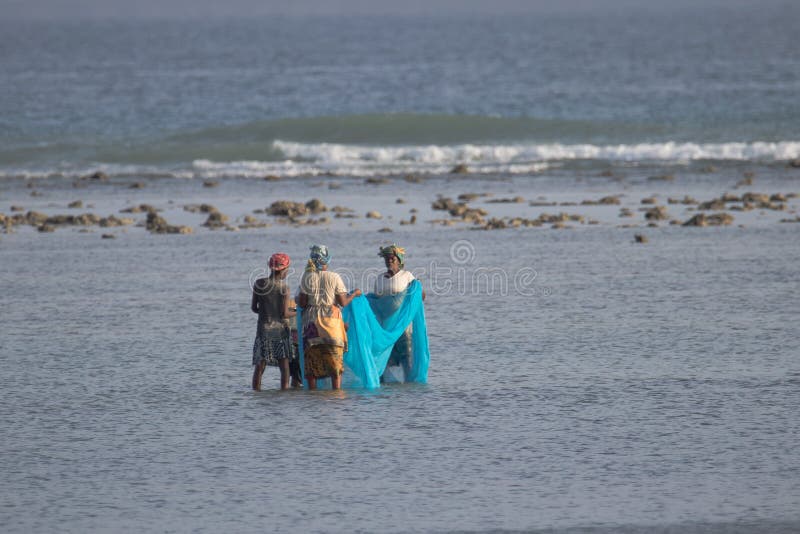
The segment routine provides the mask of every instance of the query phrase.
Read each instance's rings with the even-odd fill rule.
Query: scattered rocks
[[[400,223],[402,225],[411,225],[416,224],[417,219],[416,215],[412,215],[408,221],[404,220],[401,220]]]
[[[78,209],[83,207],[83,202],[80,200],[75,200],[77,201],[70,202],[67,207],[70,208],[78,208]]]
[[[470,172],[469,171],[468,167],[464,164],[457,164],[450,170],[450,174],[467,174]]]
[[[715,166],[711,165],[707,165],[700,168],[700,172],[708,174],[715,173],[717,172],[717,168]]]
[[[391,228],[387,227],[383,227],[378,230],[379,233],[390,233],[394,231]]]
[[[102,240],[103,239],[115,239],[117,235],[105,233],[101,235]]]
[[[558,204],[555,202],[551,202],[536,200],[538,201],[531,201],[529,202],[529,206],[534,207],[550,207],[555,206]],[[583,201],[586,202],[593,202],[591,201]],[[592,203],[597,204],[597,201]]]
[[[634,236],[634,240],[636,243],[640,243],[644,244],[648,243],[648,239],[645,235],[641,234],[635,234]]]
[[[644,198],[641,200],[641,204],[646,205],[652,205],[657,203],[657,199],[654,197],[646,197],[648,198]]]
[[[789,167],[796,168],[800,168],[800,159],[797,159],[790,161],[788,164]]]
[[[406,175],[404,178],[405,181],[409,183],[422,183],[423,181],[424,180],[420,177],[415,175]]]
[[[331,208],[331,211],[338,214],[347,213],[352,213],[354,210],[350,208],[338,205]]]
[[[382,185],[387,184],[391,182],[392,181],[387,178],[381,177],[372,177],[365,179],[364,183],[366,184],[373,185]]]
[[[772,202],[786,202],[787,200],[787,196],[780,193],[775,193],[770,196],[769,199]]]
[[[406,200],[402,198],[397,198],[395,202],[397,204],[405,204],[406,202]]]
[[[42,233],[50,233],[55,232],[55,227],[51,225],[45,224],[41,224],[43,225],[38,226],[38,231]]]
[[[262,179],[265,181],[273,182],[280,181],[282,178],[280,176],[274,175],[267,175]]]
[[[725,193],[720,198],[723,202],[727,203],[734,202],[741,202],[741,198],[738,196],[734,194],[730,193]]]
[[[203,187],[208,188],[212,188],[220,186],[218,181],[210,180],[206,180],[204,181],[203,182]]]
[[[145,183],[143,182],[133,182],[129,187],[129,189],[142,189],[145,187]]]
[[[660,175],[652,176],[648,177],[648,180],[653,181],[674,181],[675,177],[671,174],[663,174],[665,175]]]
[[[792,219],[790,218],[785,218],[780,220],[781,223],[800,223],[800,216],[796,216],[796,217]]]
[[[10,211],[13,212],[20,212],[25,211],[25,208],[21,206],[16,205],[12,205],[10,208]]]
[[[145,228],[150,232],[157,234],[189,234],[193,232],[192,228],[187,226],[177,226],[168,224],[165,219],[154,212],[148,212]]]
[[[383,218],[381,214],[377,211],[370,211],[366,213],[366,218],[371,219],[381,219]]]

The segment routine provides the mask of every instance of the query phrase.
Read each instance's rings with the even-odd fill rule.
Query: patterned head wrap
[[[328,248],[324,245],[315,244],[310,247],[310,254],[307,266],[305,271],[315,271],[320,270],[331,261],[331,257]]]
[[[397,257],[400,264],[402,267],[404,264],[404,259],[406,252],[404,248],[400,247],[393,243],[385,247],[380,247],[379,250],[378,256],[382,257],[386,257],[390,255],[393,255]]]
[[[290,258],[287,254],[283,253],[276,253],[271,256],[268,263],[269,268],[274,271],[280,271],[285,269],[289,267],[290,263]]]

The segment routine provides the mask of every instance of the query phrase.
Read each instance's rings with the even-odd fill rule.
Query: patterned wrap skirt
[[[291,362],[298,359],[297,351],[291,337],[290,332],[281,330],[277,332],[259,328],[256,335],[253,348],[253,365],[257,365],[264,360],[268,366],[279,366],[279,360],[288,358]]]
[[[312,377],[321,378],[341,375],[343,371],[343,360],[344,348],[336,346],[323,344],[319,344],[310,347],[304,351],[304,377]]]

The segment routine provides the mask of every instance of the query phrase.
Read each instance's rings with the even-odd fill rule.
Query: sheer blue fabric
[[[412,326],[412,343],[413,357],[409,375],[405,377],[407,382],[426,383],[430,358],[421,284],[415,279],[406,290],[395,295],[379,297],[373,294],[356,298],[343,311],[343,317],[348,326],[348,352],[343,356],[346,369],[345,378],[351,385],[369,388],[380,388],[380,377],[384,371],[394,344],[410,325]]]
[[[412,344],[413,356],[411,366],[406,382],[426,383],[430,358],[421,284],[415,279],[406,290],[395,295],[379,297],[373,294],[356,297],[343,311],[343,319],[348,325],[348,350],[344,355],[345,372],[343,378],[343,387],[361,387],[373,389],[380,387],[380,377],[384,372],[394,344],[410,325],[412,326]],[[299,344],[300,367],[304,370],[303,340]],[[298,332],[302,332],[302,309],[298,308],[297,318],[298,324]],[[322,385],[318,379],[318,388]]]

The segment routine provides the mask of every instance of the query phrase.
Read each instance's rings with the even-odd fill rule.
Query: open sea
[[[0,213],[115,214],[132,205],[149,202],[171,222],[192,226],[193,235],[151,235],[137,224],[120,228],[60,227],[51,233],[20,225],[0,235],[0,527],[3,532],[530,532],[559,534],[800,533],[800,224],[786,224],[800,209],[800,114],[800,3],[774,0],[763,4],[540,11],[520,15],[403,17],[328,16],[187,20],[0,21]],[[262,393],[249,389],[256,316],[250,312],[250,284],[274,251],[286,251],[295,261],[288,283],[295,288],[310,243],[326,242],[349,288],[365,288],[382,266],[376,248],[389,240],[408,248],[407,265],[424,283],[432,363],[428,384],[389,384],[376,391],[278,391],[278,370],[267,369]],[[269,227],[231,231],[202,228],[206,216],[183,210],[185,204],[212,202],[236,224],[279,199],[313,199],[354,209],[354,217],[301,226],[256,213]],[[651,194],[679,222],[697,214],[696,206],[665,202],[689,194],[702,201],[747,191],[781,196],[783,207],[736,211],[729,226],[698,228],[649,222],[638,210]],[[568,211],[595,221],[560,230],[518,227],[486,232],[443,221],[432,201],[467,193],[492,216],[509,217]],[[580,204],[618,194],[621,205]],[[80,180],[99,170],[108,180]]]

